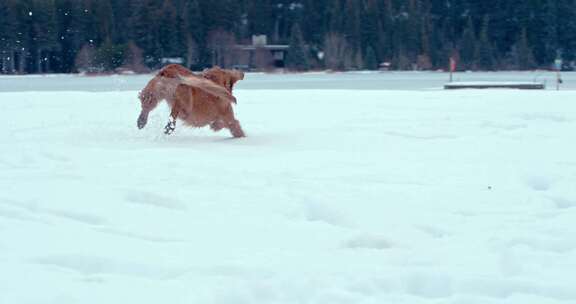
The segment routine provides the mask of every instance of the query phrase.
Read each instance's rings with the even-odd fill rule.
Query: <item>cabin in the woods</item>
[[[272,44],[268,44],[266,35],[252,35],[252,44],[246,45],[236,45],[236,49],[238,54],[234,63],[234,67],[244,69],[266,70],[284,68],[286,55],[290,45]]]

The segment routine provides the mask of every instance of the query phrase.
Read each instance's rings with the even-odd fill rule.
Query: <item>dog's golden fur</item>
[[[180,65],[172,64],[161,69],[154,78],[150,80],[146,86],[139,94],[142,110],[138,120],[138,127],[143,128],[146,124],[149,113],[157,106],[160,101],[166,100],[171,108],[171,120],[166,127],[166,134],[172,133],[177,119],[181,119],[185,124],[196,127],[203,127],[209,125],[215,132],[225,128],[229,129],[234,137],[244,137],[245,135],[239,123],[234,116],[232,105],[236,100],[232,93],[233,84],[245,77],[242,72],[217,68],[205,70],[202,75],[197,75]]]

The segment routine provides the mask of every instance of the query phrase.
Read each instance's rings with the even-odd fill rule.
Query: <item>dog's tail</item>
[[[195,88],[199,89],[208,94],[215,96],[224,101],[232,103],[236,103],[236,98],[227,90],[223,87],[207,79],[194,76],[179,76],[180,83]]]

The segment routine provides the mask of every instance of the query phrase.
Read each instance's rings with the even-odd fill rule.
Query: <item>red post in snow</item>
[[[450,78],[449,82],[452,82],[453,80],[453,73],[455,72],[456,68],[456,60],[452,57],[451,56],[449,60],[450,66]]]

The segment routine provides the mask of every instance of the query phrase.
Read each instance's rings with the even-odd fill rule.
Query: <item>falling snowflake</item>
[[[28,15],[31,16],[33,15],[32,11],[29,11]]]

